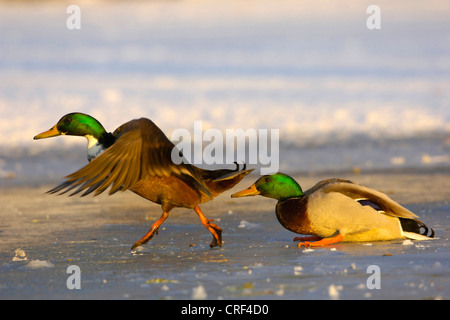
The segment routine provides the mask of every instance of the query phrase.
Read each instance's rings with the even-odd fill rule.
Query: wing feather
[[[109,194],[129,189],[139,181],[147,176],[167,177],[173,175],[194,186],[199,193],[211,195],[195,167],[186,162],[179,164],[174,164],[171,158],[172,151],[175,146],[155,124],[149,119],[143,118],[127,122],[118,128],[114,133],[116,140],[113,145],[81,169],[65,177],[65,181],[48,192],[62,194],[78,187],[71,195],[73,195],[85,190],[82,197],[95,191],[96,196],[111,187]]]
[[[412,219],[417,219],[419,217],[387,196],[383,193],[367,187],[344,180],[334,179],[328,182],[323,184],[322,189],[323,192],[339,192],[355,200],[362,199],[366,199],[378,206],[383,211],[383,213],[391,216]]]

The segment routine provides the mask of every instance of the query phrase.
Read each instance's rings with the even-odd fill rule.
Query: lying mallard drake
[[[184,161],[180,164],[175,164],[172,160],[171,155],[175,146],[151,120],[144,118],[129,121],[118,128],[112,133],[108,133],[98,121],[89,115],[81,113],[70,113],[61,118],[58,123],[49,130],[34,137],[34,139],[40,139],[63,135],[85,136],[88,140],[88,164],[79,170],[67,176],[67,180],[48,192],[53,193],[59,192],[64,193],[72,189],[77,188],[71,195],[76,194],[84,190],[83,196],[95,191],[96,196],[111,186],[109,194],[113,194],[119,190],[124,191],[128,189],[145,198],[162,206],[163,214],[152,226],[146,235],[132,246],[132,249],[149,241],[168,216],[170,211],[175,207],[181,207],[192,208],[199,215],[202,224],[214,235],[210,247],[222,245],[222,229],[204,216],[198,204],[209,201],[223,192],[231,188],[241,181],[251,170],[237,169],[206,170],[199,168]]]
[[[293,240],[301,240],[298,246],[320,246],[340,242],[376,241],[398,239],[409,239],[422,240],[434,237],[434,230],[428,238],[428,227],[423,223],[419,221],[417,216],[382,193],[361,185],[355,184],[348,180],[336,179],[329,179],[320,182],[310,189],[303,192],[299,184],[291,177],[282,173],[265,176],[260,178],[249,188],[233,194],[232,197],[239,197],[260,195],[278,200],[276,207],[276,215],[280,223],[287,229],[296,233],[314,236],[297,238]],[[421,228],[425,230],[421,233]],[[315,242],[308,241],[319,240]]]

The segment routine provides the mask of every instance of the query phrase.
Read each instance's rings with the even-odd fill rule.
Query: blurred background
[[[203,129],[280,129],[280,170],[287,172],[306,172],[381,170],[403,168],[450,168],[450,2],[446,0],[418,1],[297,1],[256,0],[92,1],[0,1],[0,185],[43,182],[60,178],[86,164],[86,142],[79,138],[70,137],[33,141],[33,136],[51,127],[66,113],[78,111],[94,115],[109,132],[130,119],[141,117],[151,118],[168,136],[177,128],[185,128],[192,132],[194,120],[203,120]],[[381,8],[381,30],[369,30],[365,23],[370,15],[365,11],[373,3]],[[81,11],[80,30],[67,28],[67,6],[77,4]]]

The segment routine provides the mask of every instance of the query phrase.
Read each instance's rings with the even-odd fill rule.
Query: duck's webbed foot
[[[213,235],[213,239],[210,245],[211,248],[217,246],[222,247],[222,229],[218,226],[216,224],[210,223],[214,220],[209,220],[209,227],[213,229],[215,232],[212,231],[208,228],[211,232]]]
[[[215,224],[211,222],[213,222],[212,218],[211,220],[206,218],[201,210],[198,206],[194,206],[194,210],[198,215],[203,225],[204,226],[212,233],[213,237],[213,239],[210,244],[210,248],[218,246],[221,247],[223,242],[222,239],[222,229],[218,226]]]
[[[334,236],[326,238],[314,237],[315,238],[314,240],[317,240],[317,238],[320,239],[320,240],[312,242],[307,241],[299,242],[298,247],[304,246],[307,247],[314,247],[325,246],[331,244],[337,243],[343,240],[343,236],[342,235],[338,233],[336,236]],[[309,240],[313,240],[313,239],[307,239]]]

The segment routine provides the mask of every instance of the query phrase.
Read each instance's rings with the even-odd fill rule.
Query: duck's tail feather
[[[214,197],[220,194],[233,187],[243,179],[247,175],[255,169],[246,169],[246,165],[245,162],[241,170],[239,165],[235,162],[236,166],[236,169],[227,169],[211,170],[207,170],[201,169],[200,173],[206,184]]]
[[[418,220],[413,219],[399,218],[405,237],[409,239],[416,240],[428,240],[434,238],[435,234],[434,230],[425,225],[424,223]]]
[[[246,169],[246,165],[244,162],[242,170],[240,167],[238,163],[234,162],[237,168],[233,169],[225,169],[209,170],[205,169],[197,168],[201,178],[204,180],[213,180],[217,181],[227,179],[233,176],[241,171],[245,171]]]

